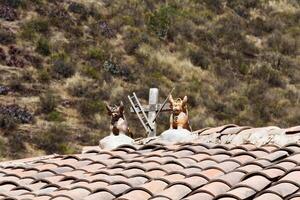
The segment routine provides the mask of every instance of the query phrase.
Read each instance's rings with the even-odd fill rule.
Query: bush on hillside
[[[71,3],[68,8],[68,10],[72,12],[78,14],[82,14],[80,15],[85,16],[88,12],[88,11],[84,4],[79,3],[75,2],[71,2]]]
[[[285,86],[285,82],[282,78],[279,70],[273,69],[271,65],[267,63],[262,63],[264,64],[259,64],[253,67],[252,72],[251,72],[253,76],[261,80],[263,80],[270,84],[271,86],[276,87],[283,87]]]
[[[59,79],[62,78],[68,78],[74,75],[75,73],[75,68],[72,63],[69,62],[64,59],[58,59],[53,62],[51,70],[54,77]]]
[[[14,34],[11,31],[3,29],[0,26],[0,44],[6,45],[15,43],[16,38]]]
[[[37,35],[37,33],[42,33],[40,34],[48,35],[50,27],[49,22],[47,19],[43,18],[37,18],[39,19],[34,19],[26,23],[22,26],[21,35],[22,38],[29,40],[33,40]]]
[[[50,82],[51,78],[51,77],[48,71],[44,69],[42,69],[38,71],[38,79],[41,83],[45,83],[46,84]]]
[[[208,67],[210,63],[208,56],[201,50],[200,49],[196,50],[192,49],[194,50],[190,50],[189,55],[191,61],[193,65],[201,67],[203,69],[208,69]]]
[[[121,74],[121,70],[119,65],[115,62],[111,60],[106,60],[103,65],[104,70],[108,72],[109,72],[114,75],[118,75]]]
[[[96,100],[89,99],[85,99],[85,100],[80,101],[78,105],[78,109],[80,113],[83,117],[87,117],[87,118],[91,117],[97,113],[103,113],[105,110],[105,104],[103,102]]]
[[[17,8],[23,5],[24,5],[25,1],[23,0],[0,0],[0,4],[7,5],[14,8]]]
[[[48,91],[44,94],[40,96],[40,108],[41,112],[45,113],[49,113],[54,111],[57,106],[58,102],[57,103],[57,98],[53,93]]]
[[[269,37],[267,41],[268,45],[275,51],[277,51],[285,55],[296,55],[297,53],[298,46],[297,39],[294,38],[288,35],[282,35],[281,33],[277,32],[276,32]]]
[[[18,123],[17,118],[16,120],[13,116],[6,114],[0,114],[0,128],[4,129],[5,130],[12,130],[16,128]]]
[[[35,136],[35,142],[41,149],[45,150],[47,154],[60,153],[60,154],[71,153],[75,153],[69,150],[72,149],[72,145],[67,141],[70,141],[71,132],[69,131],[67,126],[63,124],[59,123],[51,125],[48,129],[47,129],[43,132]]]
[[[89,88],[93,86],[91,84],[90,82],[86,82],[85,80],[80,79],[74,83],[69,84],[67,90],[68,88],[68,92],[73,96],[78,97],[86,97],[88,96],[90,91]]]
[[[36,51],[40,54],[44,56],[49,56],[51,54],[50,47],[48,40],[44,38],[40,38],[38,42],[37,41]]]
[[[101,61],[105,58],[106,55],[101,48],[90,48],[87,53],[87,57],[88,59],[92,59],[96,60]]]
[[[149,14],[147,24],[149,30],[156,34],[159,38],[164,39],[165,39],[167,35],[171,25],[172,25],[172,21],[173,17],[177,14],[177,9],[171,6],[162,6],[153,12]]]
[[[9,82],[9,87],[12,91],[17,92],[22,92],[25,88],[21,79],[21,77],[17,76],[13,76],[13,77]]]
[[[57,111],[55,111],[55,110],[47,114],[46,119],[47,121],[60,122],[64,121],[64,119],[61,113]]]
[[[49,18],[49,23],[54,26],[55,26],[64,30],[70,30],[70,29],[75,23],[72,19],[72,18],[66,9],[62,6],[56,6],[55,8],[51,9],[48,16]]]
[[[208,8],[214,12],[219,13],[217,14],[221,14],[223,11],[223,1],[221,0],[204,0],[204,2]]]
[[[89,66],[83,66],[81,70],[81,73],[86,76],[93,79],[99,80],[101,76],[101,73],[97,68]]]
[[[3,48],[0,47],[0,63],[4,63],[6,60],[7,56]]]

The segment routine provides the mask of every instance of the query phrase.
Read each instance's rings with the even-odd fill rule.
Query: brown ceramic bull
[[[111,116],[110,130],[111,134],[116,135],[120,135],[118,134],[122,133],[126,134],[132,137],[132,134],[129,129],[127,120],[126,119],[124,113],[124,105],[122,101],[121,101],[119,106],[117,105],[111,106],[108,104],[106,104],[107,112],[108,110],[108,115]]]
[[[187,96],[185,96],[182,100],[181,98],[173,99],[172,95],[170,95],[169,98],[170,105],[172,112],[170,118],[170,129],[182,129],[180,128],[186,129],[190,131],[192,131],[190,126],[189,123],[188,115],[187,102]]]

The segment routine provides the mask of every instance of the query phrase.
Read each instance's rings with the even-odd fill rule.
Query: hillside
[[[82,145],[97,145],[99,139],[107,134],[109,119],[106,115],[104,102],[117,103],[121,100],[127,102],[126,96],[134,91],[147,102],[149,86],[159,87],[162,101],[173,86],[177,87],[172,96],[188,95],[191,122],[193,129],[230,123],[241,125],[260,126],[274,125],[284,127],[300,124],[300,2],[296,0],[243,0],[188,0],[184,1],[128,0],[0,0],[0,153],[2,159],[15,158],[53,153],[76,153]],[[132,131],[136,137],[142,136],[144,130],[135,121],[135,116],[129,113],[127,105],[127,113]],[[168,123],[168,115],[164,114],[159,119],[160,131],[164,130]]]

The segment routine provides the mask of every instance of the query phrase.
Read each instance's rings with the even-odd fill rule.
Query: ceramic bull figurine
[[[188,117],[187,100],[187,96],[185,96],[182,100],[181,98],[173,99],[172,95],[170,95],[169,98],[169,100],[171,111],[172,112],[170,118],[170,129],[188,129],[186,130],[192,131],[190,126]]]
[[[119,106],[117,105],[111,106],[108,104],[106,104],[107,112],[108,110],[108,115],[111,116],[110,131],[111,135],[118,135],[121,133],[128,135],[132,138],[132,134],[129,129],[127,120],[126,119],[124,113],[124,105],[122,101],[121,101]]]

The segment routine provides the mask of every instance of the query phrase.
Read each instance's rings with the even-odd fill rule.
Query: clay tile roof
[[[300,133],[299,126],[283,129],[276,127],[265,127],[261,128],[241,127],[232,124],[214,128],[207,128],[196,132],[199,138],[188,141],[181,141],[170,143],[154,138],[151,142],[123,145],[111,150],[104,150],[97,147],[90,147],[81,154],[61,156],[55,155],[4,162],[0,163],[0,199],[67,200],[165,200],[177,200],[181,199],[188,200],[240,200],[244,199],[267,200],[300,200],[300,146],[298,137]],[[289,138],[295,139],[290,142]]]

